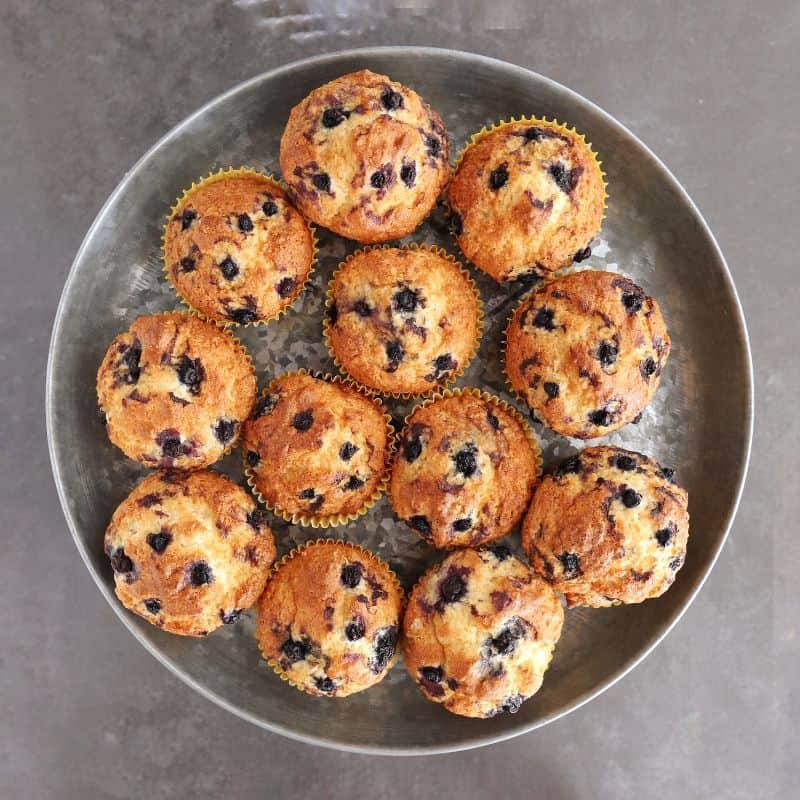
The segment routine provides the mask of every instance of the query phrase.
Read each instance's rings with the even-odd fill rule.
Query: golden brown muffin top
[[[257,404],[252,418],[245,424],[243,445],[247,470],[251,483],[267,505],[283,515],[304,523],[308,520],[338,522],[340,517],[351,517],[368,505],[384,482],[391,446],[389,425],[379,402],[364,395],[355,388],[341,382],[299,372],[285,375],[273,381]]]
[[[230,334],[213,324],[188,313],[172,312],[137,318],[127,331],[116,337],[108,348],[98,371],[97,386],[99,405],[105,415],[109,438],[129,457],[151,467],[178,468],[197,468],[213,464],[236,442],[241,422],[248,417],[255,401],[256,383],[252,364],[239,342]]]
[[[455,378],[473,356],[480,333],[482,313],[474,285],[458,265],[442,251],[424,248],[375,248],[353,254],[334,275],[330,285],[325,332],[335,359],[355,380],[379,392],[419,394],[429,392]]]
[[[638,603],[664,593],[672,583],[685,558],[689,527],[686,491],[672,481],[673,471],[661,467],[656,461],[638,453],[606,446],[588,448],[562,463],[553,474],[544,478],[536,490],[522,529],[523,544],[536,571],[566,596],[568,605],[607,606],[622,603]]]
[[[515,312],[506,332],[506,372],[512,387],[542,419],[546,425],[561,434],[586,439],[602,436],[634,420],[650,402],[659,384],[662,370],[669,356],[671,343],[658,303],[631,280],[615,273],[588,270],[573,273],[546,282],[523,300]]]
[[[415,92],[383,75],[364,70],[342,76],[314,90],[292,110],[280,144],[280,163],[283,176],[294,192],[298,206],[307,217],[341,235],[365,243],[381,242],[406,236],[418,226],[434,205],[450,173],[447,135],[441,119]]]
[[[188,473],[162,472],[148,475],[115,510],[105,535],[105,550],[113,568],[117,595],[125,607],[168,632],[201,637],[221,625],[234,623],[242,612],[250,608],[263,590],[276,553],[273,537],[264,515],[247,492],[227,478],[210,471],[196,471]]]
[[[296,687],[312,695],[341,697],[366,689],[382,680],[394,662],[404,595],[394,574],[385,563],[372,554],[354,545],[329,540],[313,542],[293,554],[278,566],[258,603],[257,639],[264,657]]]
[[[532,435],[520,418],[493,396],[467,391],[435,399],[431,404],[418,406],[410,416],[401,436],[390,479],[389,493],[394,512],[423,538],[440,548],[482,544],[506,535],[521,517],[527,507],[537,475],[540,461],[532,443]]]
[[[553,271],[568,265],[589,244],[600,228],[604,212],[605,190],[601,170],[593,153],[580,135],[554,123],[519,121],[505,124],[482,136],[465,150],[448,189],[448,200],[452,213],[452,227],[462,251],[477,267],[499,281],[506,281],[531,271]]]
[[[243,323],[268,321],[290,305],[299,294],[311,270],[314,256],[313,236],[309,226],[289,201],[285,193],[265,176],[250,173],[230,174],[221,173],[210,177],[189,191],[174,208],[165,228],[164,254],[167,273],[181,297],[199,312],[216,321]]]
[[[403,623],[403,655],[409,673],[419,684],[428,699],[442,704],[450,712],[471,717],[491,717],[504,712],[515,713],[523,702],[540,688],[563,624],[563,610],[553,589],[506,548],[498,546],[490,549],[456,551],[426,572],[411,592]]]

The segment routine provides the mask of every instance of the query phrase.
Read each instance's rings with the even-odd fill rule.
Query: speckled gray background
[[[0,567],[0,798],[158,798],[171,796],[346,798],[515,796],[553,798],[789,797],[800,778],[795,734],[800,713],[796,567],[800,562],[797,441],[800,426],[794,400],[800,389],[797,265],[791,234],[797,227],[800,7],[790,0],[708,2],[404,3],[401,11],[381,2],[100,3],[0,2],[0,509],[5,546]],[[127,169],[160,135],[199,105],[244,78],[302,56],[357,46],[390,43],[431,44],[481,52],[528,66],[585,94],[630,127],[663,158],[700,206],[729,260],[749,323],[756,370],[756,432],[750,478],[729,542],[701,595],[665,643],[628,677],[592,703],[549,727],[493,748],[413,761],[340,754],[294,743],[260,731],[200,698],[157,664],[126,632],[93,585],[69,537],[50,477],[43,421],[44,367],[52,318],[71,259],[96,211]]]

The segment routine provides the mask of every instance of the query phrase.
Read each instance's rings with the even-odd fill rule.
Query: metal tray
[[[725,261],[698,209],[658,158],[612,117],[570,90],[525,69],[473,54],[428,48],[386,47],[320,56],[265,73],[220,96],[173,129],[134,165],[102,208],[78,252],[63,291],[52,334],[46,386],[47,428],[54,476],[67,522],[83,559],[100,590],[138,641],[189,685],[231,711],[263,727],[305,741],[350,750],[395,754],[427,754],[483,745],[530,731],[582,705],[619,679],[655,647],[691,603],[719,554],[737,506],[748,461],[752,424],[752,372],[747,335],[740,305]],[[182,188],[220,166],[247,165],[278,173],[278,141],[291,107],[313,88],[341,74],[367,67],[414,87],[442,115],[453,138],[454,157],[472,132],[512,114],[557,117],[584,132],[602,158],[609,182],[608,214],[588,265],[626,272],[660,301],[673,339],[673,351],[656,397],[640,422],[606,438],[678,468],[678,478],[689,490],[692,530],[686,563],[667,595],[640,605],[600,610],[572,609],[542,689],[515,714],[484,720],[460,719],[426,700],[399,664],[378,687],[346,699],[325,700],[308,697],[281,683],[258,657],[252,614],[200,641],[168,635],[124,610],[114,597],[112,574],[101,544],[110,514],[144,472],[109,444],[95,404],[95,372],[109,341],[138,315],[179,306],[161,271],[160,240],[164,216]],[[241,333],[254,357],[261,385],[290,367],[333,369],[321,340],[321,307],[333,267],[356,246],[321,230],[321,260],[311,287],[285,318]],[[370,548],[389,561],[409,587],[428,563],[440,557],[394,517],[385,498],[366,517],[332,532]],[[518,286],[500,287],[477,273],[487,312],[487,327],[478,357],[458,384],[481,386],[509,398],[501,375],[500,335],[522,289]],[[439,211],[407,240],[436,243],[458,252]],[[580,445],[539,429],[547,462],[564,457]],[[273,520],[280,552],[318,534]],[[241,480],[239,450],[221,464],[222,470]],[[403,416],[409,405],[397,403],[391,412]]]

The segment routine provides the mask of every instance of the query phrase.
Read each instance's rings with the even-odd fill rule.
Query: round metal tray
[[[158,659],[199,692],[253,723],[301,740],[344,749],[395,754],[435,753],[487,744],[537,728],[580,706],[615,682],[656,646],[691,603],[720,552],[738,502],[748,461],[752,423],[752,375],[747,334],[736,292],[721,252],[696,207],[668,170],[638,139],[598,107],[569,90],[528,70],[477,55],[429,48],[393,47],[345,52],[309,59],[263,74],[218,97],[172,130],[134,165],[100,211],[77,254],[64,289],[53,330],[47,376],[47,427],[54,475],[67,522],[92,577],[130,631]],[[661,303],[673,341],[673,351],[656,398],[640,421],[607,438],[612,442],[644,452],[677,469],[679,479],[689,490],[692,530],[686,563],[667,595],[640,605],[600,610],[572,609],[542,689],[515,714],[480,721],[455,716],[427,701],[399,664],[378,687],[346,699],[324,700],[303,695],[280,681],[260,659],[253,636],[253,614],[200,640],[168,635],[124,610],[114,598],[112,573],[101,543],[110,514],[144,472],[109,444],[95,404],[95,372],[109,341],[138,315],[179,306],[161,271],[160,240],[164,218],[175,197],[192,181],[223,165],[247,165],[278,173],[278,141],[290,109],[315,86],[360,67],[382,72],[416,89],[441,114],[453,138],[453,157],[474,130],[514,114],[556,117],[585,133],[602,159],[609,183],[608,214],[588,265],[628,273]],[[321,337],[321,313],[326,286],[334,266],[356,246],[321,230],[321,260],[309,291],[282,320],[240,332],[254,358],[262,385],[284,370],[301,366],[332,371]],[[363,544],[390,561],[409,587],[428,563],[440,557],[397,520],[384,498],[367,516],[332,533]],[[480,386],[508,398],[500,365],[500,335],[521,291],[520,286],[499,286],[477,274],[488,317],[480,354],[458,384]],[[441,244],[457,254],[440,210],[408,240]],[[273,521],[281,553],[317,533]],[[578,445],[540,429],[546,462],[566,456]],[[241,480],[238,450],[220,468]],[[409,405],[393,404],[392,413],[402,417]]]

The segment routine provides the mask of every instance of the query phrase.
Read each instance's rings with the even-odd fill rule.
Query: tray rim
[[[463,50],[427,46],[389,45],[341,50],[300,59],[260,73],[233,86],[205,103],[166,132],[129,167],[97,213],[73,259],[61,292],[49,341],[45,385],[45,420],[49,458],[60,505],[77,550],[98,588],[124,626],[143,647],[175,676],[208,700],[260,728],[293,740],[344,752],[374,755],[421,756],[457,752],[499,743],[533,731],[570,714],[610,688],[641,663],[671,632],[692,604],[711,573],[728,538],[740,504],[749,468],[754,426],[754,385],[752,351],[743,308],[727,262],[714,235],[695,202],[662,160],[630,129],[591,100],[569,88],[533,70],[496,58]],[[661,632],[634,658],[590,691],[578,697],[568,706],[531,723],[496,734],[476,734],[458,742],[440,746],[394,747],[348,744],[326,736],[301,733],[281,724],[269,721],[231,702],[185,673],[177,663],[149,643],[136,628],[94,567],[71,514],[54,436],[54,353],[66,310],[66,301],[79,264],[107,210],[126,189],[133,176],[153,154],[211,108],[263,81],[277,79],[305,66],[333,63],[344,58],[390,56],[395,54],[442,57],[471,60],[492,68],[531,77],[568,97],[586,105],[640,148],[691,212],[720,264],[727,290],[733,302],[739,336],[742,344],[746,377],[746,398],[742,463],[732,502],[723,524],[724,530],[702,573],[684,604]]]

